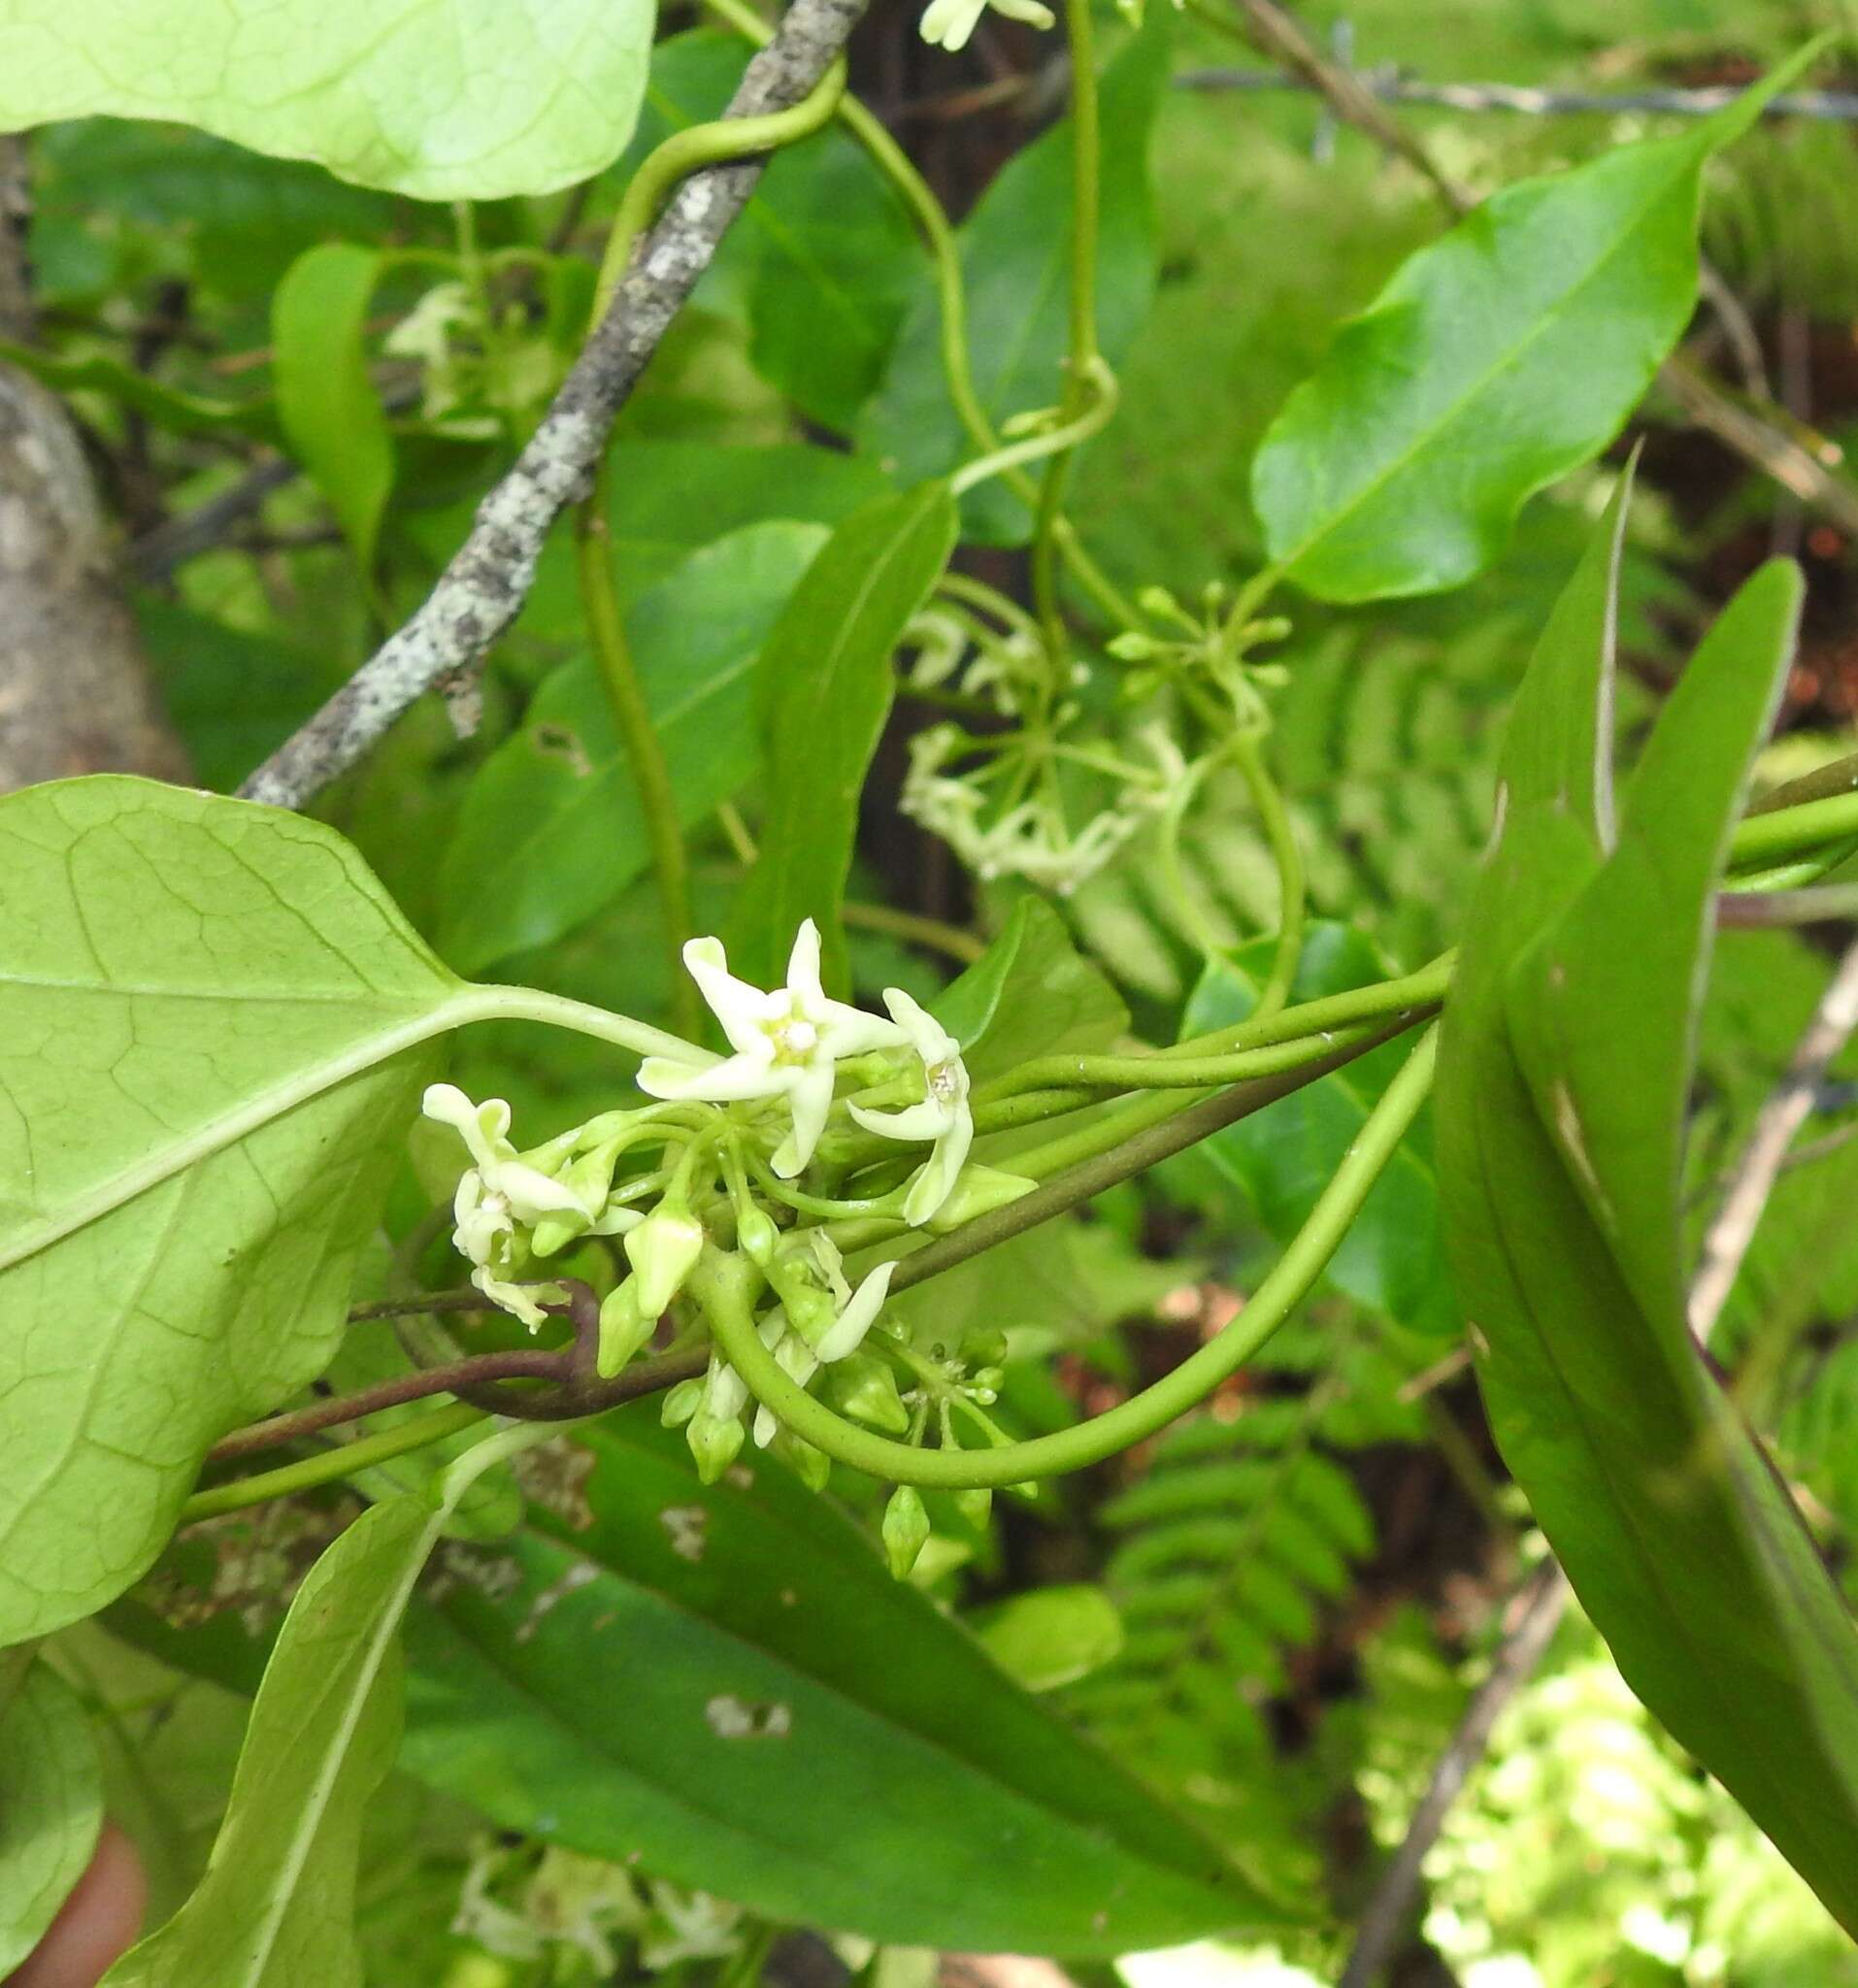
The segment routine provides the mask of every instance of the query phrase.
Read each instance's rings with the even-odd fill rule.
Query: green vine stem
[[[1097,275],[1101,167],[1101,134],[1091,0],[1065,0],[1065,19],[1071,58],[1073,215],[1069,290],[1069,349],[1061,411],[1071,428],[1104,396],[1100,379],[1108,376],[1097,343]],[[1031,588],[1035,611],[1045,630],[1050,656],[1059,660],[1066,652],[1065,632],[1058,596],[1056,529],[1077,444],[1074,440],[1048,462],[1039,494],[1031,550]]]
[[[739,1258],[708,1257],[695,1285],[719,1346],[753,1394],[798,1436],[837,1461],[886,1481],[954,1489],[997,1487],[1085,1469],[1145,1439],[1197,1405],[1256,1351],[1301,1302],[1323,1271],[1421,1107],[1432,1082],[1438,1032],[1430,1029],[1387,1088],[1306,1222],[1244,1309],[1220,1334],[1152,1386],[1085,1423],[1043,1437],[983,1450],[918,1450],[846,1422],[792,1381],[762,1343],[752,1316],[753,1274]],[[1211,1128],[1188,1127],[1199,1106],[1168,1129],[1188,1144]]]
[[[702,1017],[695,987],[681,968],[681,947],[694,931],[688,859],[663,743],[650,714],[628,644],[614,576],[608,515],[606,458],[602,455],[589,495],[576,507],[576,554],[583,616],[646,824],[658,889],[675,1023],[684,1034],[696,1033]],[[715,120],[676,133],[648,153],[627,184],[610,232],[598,279],[589,329],[599,326],[640,239],[677,183],[706,167],[773,150],[816,132],[831,117],[845,92],[846,65],[841,57],[808,97],[790,109],[762,116]]]
[[[694,930],[688,859],[664,744],[650,713],[626,635],[614,576],[607,504],[607,462],[603,455],[588,496],[575,508],[575,537],[577,567],[584,622],[645,820],[660,900],[660,923],[667,958],[673,1024],[685,1035],[699,1032],[703,1017],[695,984],[682,969],[681,948]]]
[[[939,314],[941,358],[951,402],[977,451],[991,455],[1002,444],[980,404],[973,380],[967,333],[965,282],[955,234],[942,204],[883,124],[858,98],[846,91],[837,106],[836,116],[897,192],[916,223],[933,262]],[[1116,629],[1140,629],[1142,619],[1090,556],[1070,521],[1060,516],[1054,524],[1052,537],[1074,579]],[[703,0],[708,8],[755,46],[765,46],[774,31],[742,0]],[[1003,480],[1029,509],[1036,508],[1039,492],[1033,480],[1015,463],[1001,471]]]
[[[1301,958],[1307,905],[1307,883],[1302,856],[1282,795],[1270,772],[1258,741],[1246,733],[1237,733],[1230,746],[1261,819],[1277,871],[1280,889],[1280,925],[1271,971],[1250,1018],[1262,1020],[1285,1009]]]

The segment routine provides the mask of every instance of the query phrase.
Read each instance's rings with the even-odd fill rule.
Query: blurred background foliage
[[[738,48],[674,12],[630,160],[570,196],[451,212],[356,189],[193,133],[105,122],[52,128],[34,142],[40,369],[70,392],[128,547],[146,642],[202,783],[231,787],[420,597],[572,354],[615,193],[643,148],[725,96]],[[1424,1155],[1363,1248],[1251,1371],[1156,1443],[979,1526],[945,1508],[918,1577],[1011,1660],[1014,1602],[1058,1587],[1110,1599],[1040,1626],[1064,1711],[1193,1813],[1298,1912],[1348,1923],[1486,1667],[1534,1543],[1488,1442],[1431,1270]],[[927,447],[922,264],[895,197],[838,131],[780,161],[623,416],[614,449],[614,535],[647,683],[687,784],[700,926],[725,923],[757,811],[752,750],[718,771],[771,612],[827,527],[898,474],[897,439]],[[1301,94],[1171,87],[1153,63],[1111,147],[1122,410],[1076,479],[1076,519],[1117,582],[1197,592],[1258,562],[1245,476],[1258,436],[1331,334],[1441,222],[1426,186]],[[1398,1979],[1490,1988],[1841,1988],[1858,1968],[1828,1919],[1735,1808],[1652,1728],[1586,1626],[1573,1618],[1501,1722],[1427,1867],[1424,1908]],[[1350,611],[1297,605],[1273,741],[1323,917],[1351,924],[1369,959],[1333,955],[1334,983],[1425,961],[1450,943],[1490,816],[1494,743],[1523,657],[1609,485],[1601,469],[1539,499],[1495,571],[1448,598]],[[428,703],[322,805],[456,965],[649,1014],[666,1005],[646,860],[611,781],[564,546],[488,674],[482,728],[466,740]],[[1338,1082],[1261,1118],[1263,1144],[1198,1154],[1102,1203],[987,1288],[1012,1347],[1002,1418],[1031,1432],[1098,1408],[1175,1363],[1238,1305],[1357,1104]],[[712,1975],[756,1935],[727,1906],[509,1839],[406,1779],[381,1806],[363,1903],[376,1980],[478,1988]],[[1858,689],[1853,547],[1653,398],[1625,576],[1626,733],[1640,727],[1707,615],[1772,548],[1803,558],[1813,593],[1771,780],[1850,746]],[[1847,1574],[1858,1503],[1858,1064],[1846,1058],[1778,1192],[1725,1317],[1721,1355]],[[1744,80],[1816,29],[1858,25],[1838,0],[1352,0],[1352,59],[1427,79],[1609,87]],[[966,230],[981,379],[1034,306],[1051,193],[1034,165],[996,174],[1048,123],[1061,84],[1049,42],[992,19],[958,60],[920,47],[909,10],[881,9],[858,43],[853,82],[909,146]],[[1858,442],[1858,220],[1850,126],[1781,122],[1711,169],[1704,241],[1786,405],[1835,443]],[[1198,928],[1238,948],[1273,920],[1274,876],[1239,782],[1210,782],[1184,829],[1178,877],[1142,841],[1064,908],[1146,1034],[1172,1033],[1196,983]],[[384,251],[352,339],[391,448],[392,489],[367,573],[331,518],[328,476],[291,435],[274,293],[304,254],[338,240]],[[100,1632],[73,1644],[69,1665],[121,1737],[118,1806],[168,1851],[156,1892],[172,1899],[203,1854],[231,1758],[225,1702]],[[1824,982],[1811,941],[1769,933],[1727,936],[1706,1023],[1691,1182],[1699,1224]],[[1014,893],[975,887],[893,809],[909,734],[934,713],[902,699],[868,793],[851,948],[858,986],[932,990],[953,968],[888,912],[990,932]],[[1586,158],[1655,119],[1400,113],[1475,190]],[[490,1028],[468,1045],[457,1080],[510,1098],[533,1139],[603,1106],[612,1079],[595,1045]],[[1319,1930],[1278,1947],[1124,1962],[1130,1985],[1331,1982],[1346,1942]],[[1209,1],[1178,15],[1153,0],[1172,73],[1260,64]],[[515,909],[492,887],[503,845],[539,811],[554,811]],[[873,1982],[922,1979],[920,1956],[840,1951]],[[1021,556],[1009,545],[964,555],[981,578],[1020,589]],[[1726,374],[1723,333],[1706,307],[1693,338]],[[1307,23],[1327,37],[1344,12],[1312,4]]]

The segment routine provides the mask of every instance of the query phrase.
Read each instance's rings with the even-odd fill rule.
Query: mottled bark
[[[156,704],[137,628],[117,587],[113,545],[74,426],[56,398],[17,370],[0,365],[0,790],[75,774],[113,770],[184,778],[185,757]],[[31,298],[23,248],[26,209],[24,141],[0,137],[0,333],[18,341],[32,336]]]

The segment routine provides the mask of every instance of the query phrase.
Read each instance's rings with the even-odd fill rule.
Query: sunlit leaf
[[[320,162],[342,178],[428,199],[482,199],[559,188],[605,169],[630,137],[645,81],[655,12],[647,0],[416,0],[385,17],[366,0],[288,0],[262,8],[198,5],[195,0],[13,0],[0,22],[0,128],[13,129],[99,114],[189,123],[260,151]]]

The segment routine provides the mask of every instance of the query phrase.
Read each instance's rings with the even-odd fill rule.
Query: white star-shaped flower
[[[792,1131],[771,1158],[775,1173],[788,1179],[805,1171],[823,1130],[832,1102],[836,1060],[893,1045],[904,1040],[896,1024],[826,997],[820,982],[820,940],[811,917],[801,924],[790,955],[785,985],[766,992],[729,975],[722,944],[713,936],[690,940],[683,948],[683,960],[736,1053],[697,1069],[664,1058],[647,1058],[638,1077],[640,1087],[654,1097],[721,1103],[784,1095],[792,1117]]]
[[[903,989],[888,988],[883,998],[892,1017],[923,1064],[925,1100],[897,1111],[880,1111],[849,1105],[851,1115],[864,1129],[892,1140],[935,1143],[929,1159],[913,1177],[904,1205],[905,1220],[918,1227],[930,1221],[947,1199],[968,1157],[975,1134],[969,1079],[957,1042]]]
[[[1043,29],[1050,27],[1056,18],[1050,9],[1035,0],[933,0],[921,18],[919,32],[925,41],[953,52],[964,47],[989,3],[1004,16]]]

